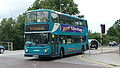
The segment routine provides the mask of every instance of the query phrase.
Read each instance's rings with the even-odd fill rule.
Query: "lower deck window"
[[[79,43],[87,41],[86,40],[86,36],[73,35],[60,35],[59,37],[59,41],[61,44],[72,43]]]

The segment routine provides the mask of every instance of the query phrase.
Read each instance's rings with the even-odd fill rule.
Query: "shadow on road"
[[[73,54],[64,56],[64,58],[55,57],[47,58],[37,58],[37,57],[30,59],[26,59],[26,61],[50,61],[62,59],[70,57],[73,57],[79,55],[84,55],[80,53],[76,53],[78,54]]]

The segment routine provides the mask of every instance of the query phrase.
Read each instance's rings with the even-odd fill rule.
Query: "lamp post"
[[[60,13],[61,11],[61,0],[60,1]]]

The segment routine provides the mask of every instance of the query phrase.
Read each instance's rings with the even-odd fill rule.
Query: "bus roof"
[[[70,17],[77,18],[78,19],[88,21],[82,18],[79,18],[79,17],[67,14],[56,11],[48,9],[38,9],[36,10],[31,10],[26,12],[28,12],[41,11],[47,11],[54,12],[58,14],[59,14]]]

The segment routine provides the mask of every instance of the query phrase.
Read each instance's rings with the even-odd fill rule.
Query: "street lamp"
[[[61,11],[61,0],[60,1],[60,13]]]

